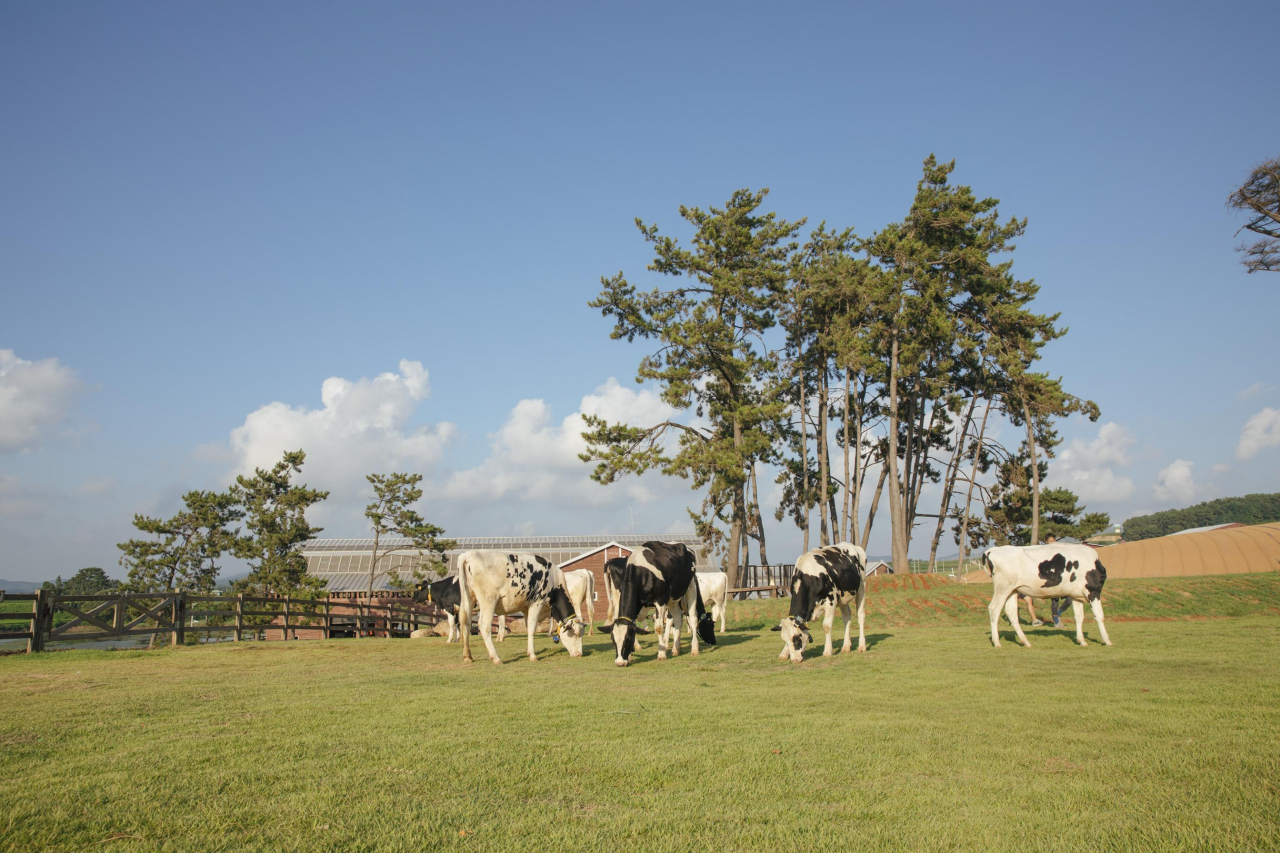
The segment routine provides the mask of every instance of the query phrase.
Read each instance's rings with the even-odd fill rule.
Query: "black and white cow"
[[[416,584],[413,599],[415,603],[429,602],[435,605],[444,613],[449,631],[445,642],[451,643],[459,639],[458,616],[461,601],[457,577],[450,577],[443,580],[429,583],[424,581]]]
[[[864,626],[866,589],[865,577],[866,555],[864,549],[850,543],[840,543],[807,551],[797,559],[790,589],[790,612],[780,623],[783,645],[779,659],[789,658],[794,663],[801,662],[805,645],[813,640],[807,624],[814,617],[818,608],[824,609],[823,625],[825,632],[824,657],[833,654],[831,637],[835,611],[838,606],[844,618],[845,631],[842,652],[851,652],[851,602],[856,603],[858,630],[858,652],[866,652]]]
[[[992,576],[994,590],[989,609],[992,644],[999,648],[998,621],[1002,609],[1013,624],[1018,641],[1025,646],[1031,646],[1019,623],[1017,613],[1017,594],[1038,598],[1062,597],[1071,599],[1076,625],[1076,640],[1081,645],[1087,645],[1083,632],[1084,601],[1090,604],[1103,644],[1111,645],[1104,623],[1104,616],[1100,598],[1106,578],[1106,570],[1098,558],[1098,551],[1085,545],[1065,544],[1030,546],[1000,546],[989,549],[983,555],[982,564]]]
[[[659,642],[658,660],[666,660],[669,638],[672,657],[678,655],[681,623],[687,619],[691,632],[691,655],[699,655],[699,637],[708,644],[715,645],[714,626],[699,594],[694,569],[696,556],[683,543],[647,542],[627,558],[617,589],[618,597],[617,613],[612,623],[611,635],[616,653],[615,662],[616,666],[627,666],[635,649],[636,629],[635,621],[644,607],[653,606],[657,613],[655,624],[658,630]]]
[[[528,658],[535,662],[534,636],[544,608],[549,608],[551,620],[560,623],[560,639],[572,657],[582,656],[582,628],[566,593],[563,573],[543,557],[531,554],[481,550],[471,550],[459,555],[457,576],[460,596],[459,620],[462,625],[469,625],[473,607],[479,610],[479,624],[486,626],[481,635],[492,663],[501,664],[488,629],[494,615],[525,614]],[[462,634],[463,661],[471,662],[470,633],[464,630]]]

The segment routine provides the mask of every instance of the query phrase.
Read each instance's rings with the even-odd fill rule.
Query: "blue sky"
[[[956,180],[1001,200],[1001,213],[1030,219],[1014,269],[1042,284],[1041,310],[1061,311],[1070,333],[1046,352],[1046,367],[1103,407],[1101,424],[1069,422],[1050,484],[1071,485],[1114,517],[1280,486],[1280,351],[1274,332],[1280,275],[1244,273],[1233,250],[1240,221],[1224,200],[1257,161],[1280,154],[1280,125],[1268,70],[1238,46],[1270,5],[1084,5],[1042,10],[1023,5],[649,4],[97,4],[0,4],[0,352],[0,502],[0,578],[33,579],[114,562],[133,512],[171,515],[183,490],[214,486],[296,438],[312,455],[306,480],[335,494],[319,518],[333,534],[359,535],[363,472],[418,469],[429,479],[423,513],[456,534],[602,532],[674,530],[698,498],[681,483],[649,479],[610,491],[593,485],[573,458],[574,412],[654,413],[655,400],[631,381],[643,349],[608,340],[609,325],[586,304],[618,269],[645,285],[648,254],[631,221],[638,216],[684,238],[676,207],[720,204],[738,187],[771,187],[768,205],[782,216],[872,231],[905,214],[925,155],[958,159]],[[794,558],[800,536],[787,524],[771,528],[774,560]],[[886,551],[887,529],[877,529],[870,551]]]

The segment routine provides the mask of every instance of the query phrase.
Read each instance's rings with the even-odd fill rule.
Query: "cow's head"
[[[779,628],[782,635],[782,639],[788,650],[790,659],[794,664],[801,661],[804,648],[808,643],[812,642],[812,637],[806,623],[797,616],[788,616],[781,620]]]
[[[414,585],[413,598],[413,603],[419,603],[431,601],[431,587],[429,582],[425,581],[421,581]]]
[[[636,630],[634,622],[628,618],[620,616],[615,619],[611,631],[611,638],[616,652],[615,661],[615,666],[627,666],[635,649]]]
[[[581,657],[583,653],[583,641],[584,627],[582,622],[575,616],[563,622],[553,619],[553,638],[561,643],[569,653],[571,657]]]

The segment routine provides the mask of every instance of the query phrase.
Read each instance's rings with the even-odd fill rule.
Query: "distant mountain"
[[[30,593],[38,591],[42,585],[41,582],[29,582],[0,579],[0,589],[10,593]]]

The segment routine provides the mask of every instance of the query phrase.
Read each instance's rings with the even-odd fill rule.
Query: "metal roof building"
[[[560,565],[584,553],[615,543],[632,548],[649,541],[682,542],[696,554],[697,570],[710,570],[712,566],[707,549],[698,536],[690,534],[680,535],[599,534],[570,536],[462,537],[454,539],[458,547],[445,553],[448,560],[447,573],[452,574],[456,567],[457,556],[466,550],[485,549],[532,553],[547,558],[553,565]],[[329,593],[358,592],[366,590],[373,556],[373,538],[353,539],[316,539],[304,544],[300,550],[308,562],[308,573],[326,580]],[[382,558],[381,567],[392,569],[406,581],[424,561],[415,550],[404,550]],[[408,545],[407,539],[383,538],[378,549],[383,552]],[[389,576],[382,576],[373,583],[375,591],[390,589]]]

